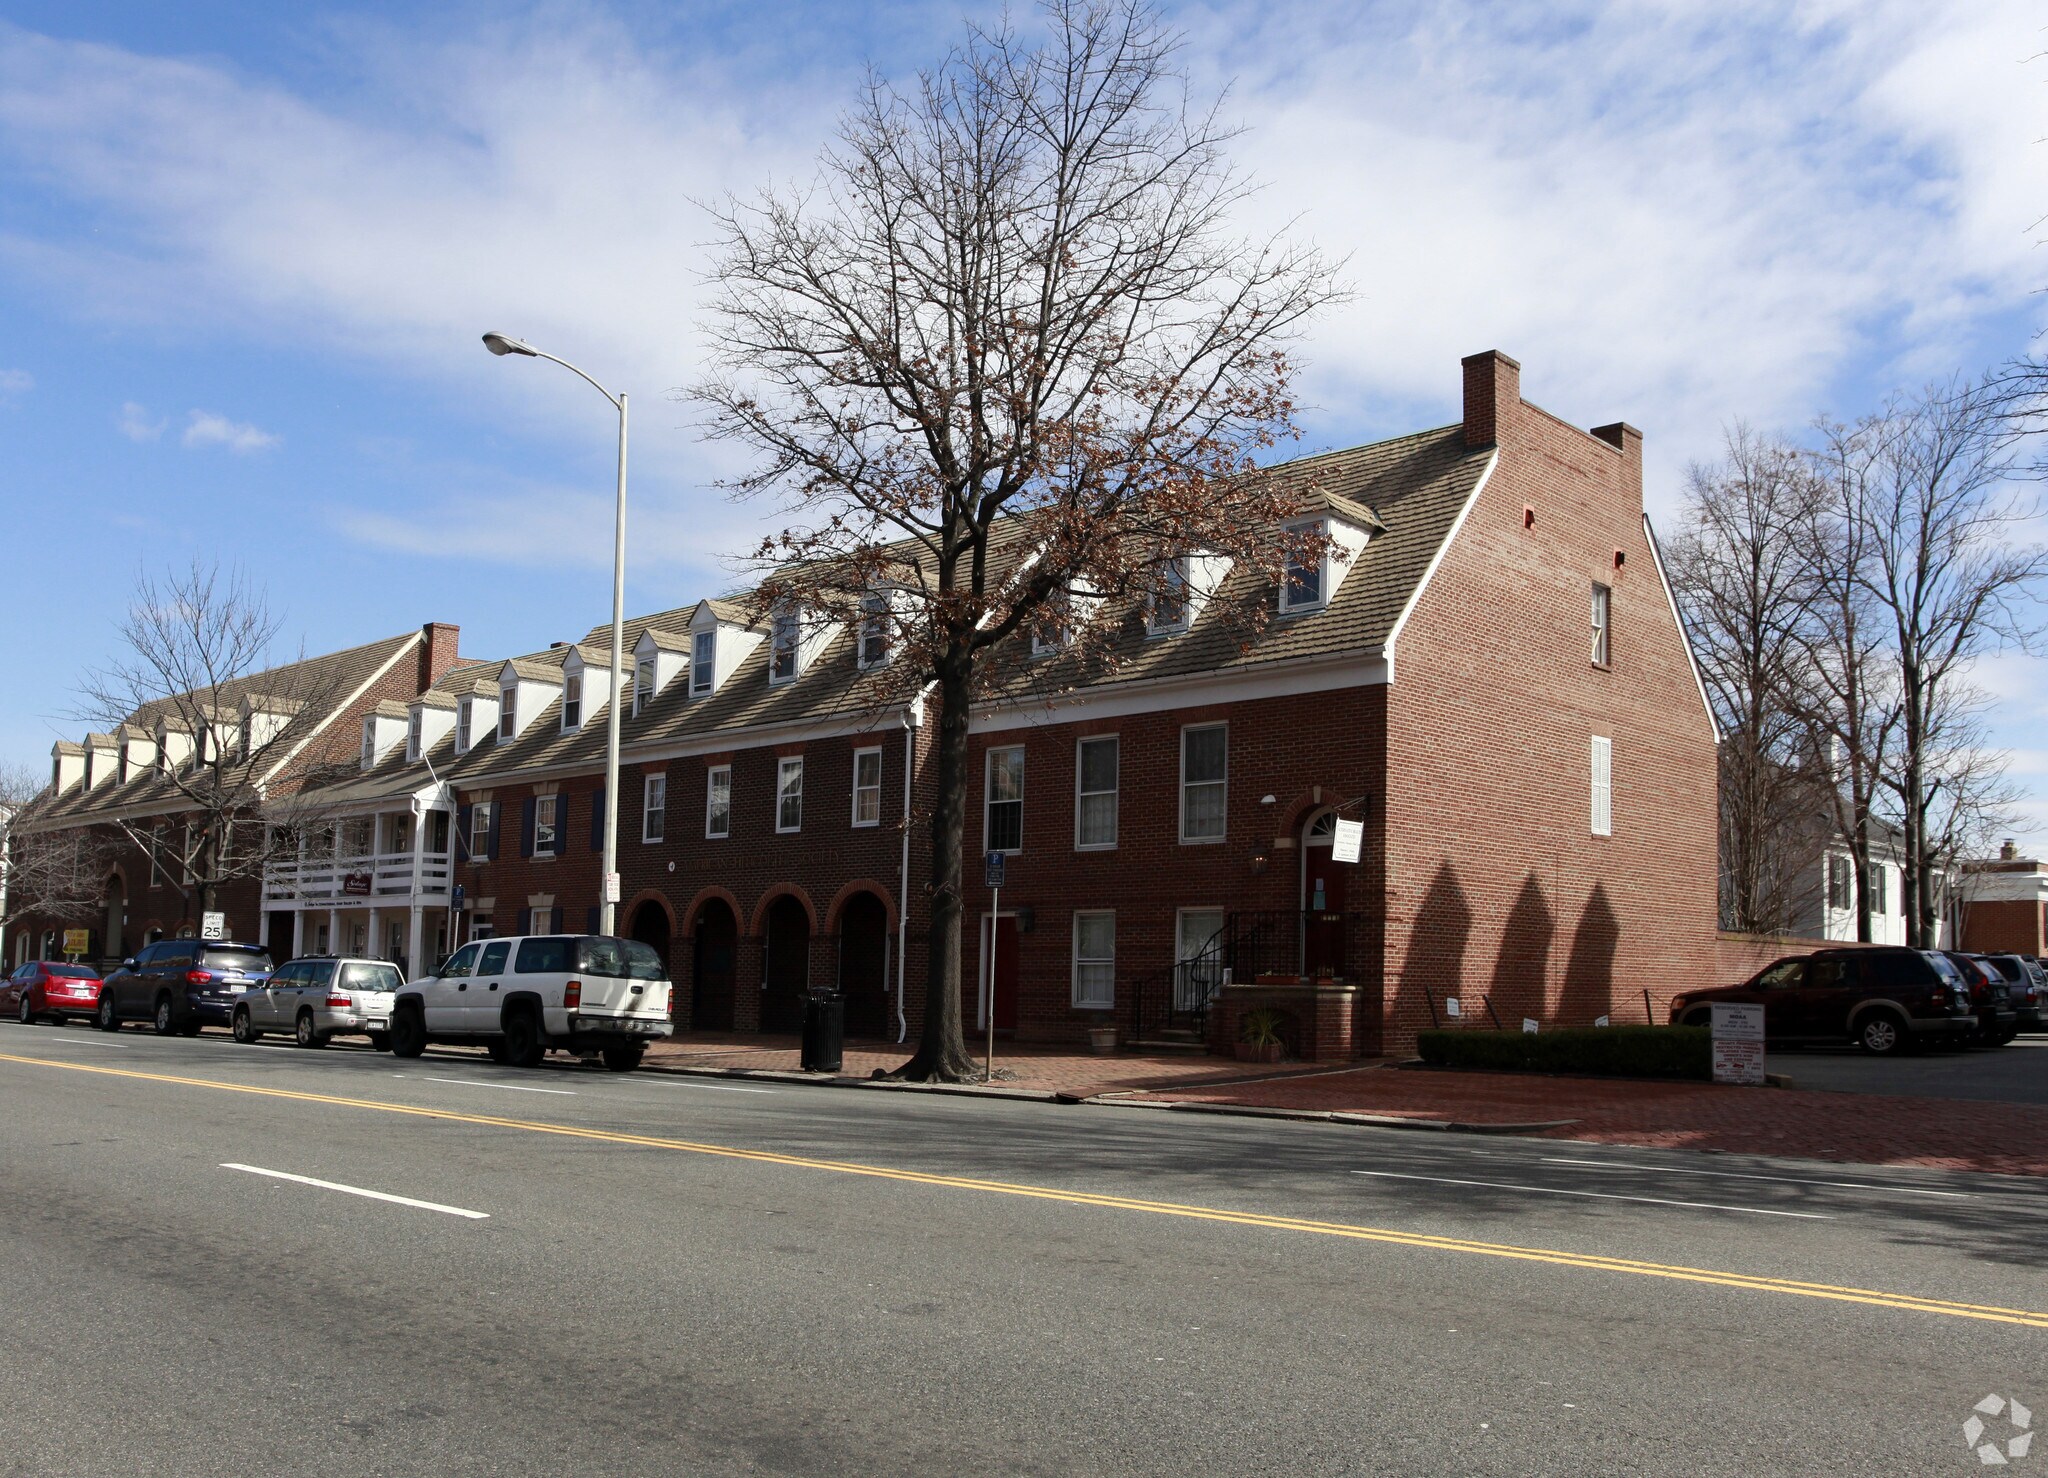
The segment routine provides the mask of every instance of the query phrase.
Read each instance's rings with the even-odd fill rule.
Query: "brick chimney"
[[[1590,435],[1614,446],[1621,454],[1619,488],[1625,493],[1632,494],[1639,506],[1642,494],[1642,432],[1625,422],[1617,422],[1591,429]]]
[[[425,623],[422,627],[422,643],[419,651],[416,675],[416,692],[424,693],[454,666],[458,658],[459,626],[445,623]]]
[[[2012,861],[2017,860],[2017,854],[2016,840],[2008,838],[2004,841],[2000,850],[2000,861]]]
[[[1475,447],[1498,443],[1501,421],[1520,405],[1519,362],[1496,350],[1468,356],[1461,361],[1463,369],[1463,438],[1466,445]]]

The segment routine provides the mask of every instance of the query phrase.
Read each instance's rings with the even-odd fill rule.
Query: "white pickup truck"
[[[430,1042],[482,1044],[495,1061],[523,1067],[538,1066],[550,1049],[601,1057],[609,1069],[626,1072],[638,1066],[650,1041],[671,1034],[670,985],[664,963],[650,946],[635,940],[595,935],[548,935],[479,939],[462,946],[434,973],[398,989],[389,1026],[391,1051],[398,1057],[418,1057]]]

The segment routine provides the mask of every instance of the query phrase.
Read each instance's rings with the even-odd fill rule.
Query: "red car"
[[[91,967],[59,961],[28,961],[17,968],[0,989],[0,1013],[11,1014],[23,1024],[31,1024],[40,1018],[61,1020],[67,1017],[92,1018],[96,1013],[101,983],[99,975]]]

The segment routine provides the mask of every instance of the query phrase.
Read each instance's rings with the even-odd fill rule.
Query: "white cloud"
[[[194,409],[189,414],[188,424],[181,437],[182,443],[188,450],[221,445],[238,455],[269,449],[279,444],[281,438],[249,424],[236,422],[216,413]]]
[[[22,369],[0,369],[0,405],[6,404],[19,395],[25,394],[34,389],[36,382],[32,374]]]
[[[159,439],[169,424],[165,419],[152,418],[146,407],[132,401],[123,403],[117,424],[120,432],[126,438],[139,443],[153,442]]]

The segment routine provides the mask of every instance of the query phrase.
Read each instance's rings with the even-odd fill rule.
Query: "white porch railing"
[[[434,897],[446,898],[452,869],[449,851],[414,854],[413,851],[339,857],[307,858],[276,863],[266,869],[264,895],[266,903],[318,903],[347,907],[351,902]]]

